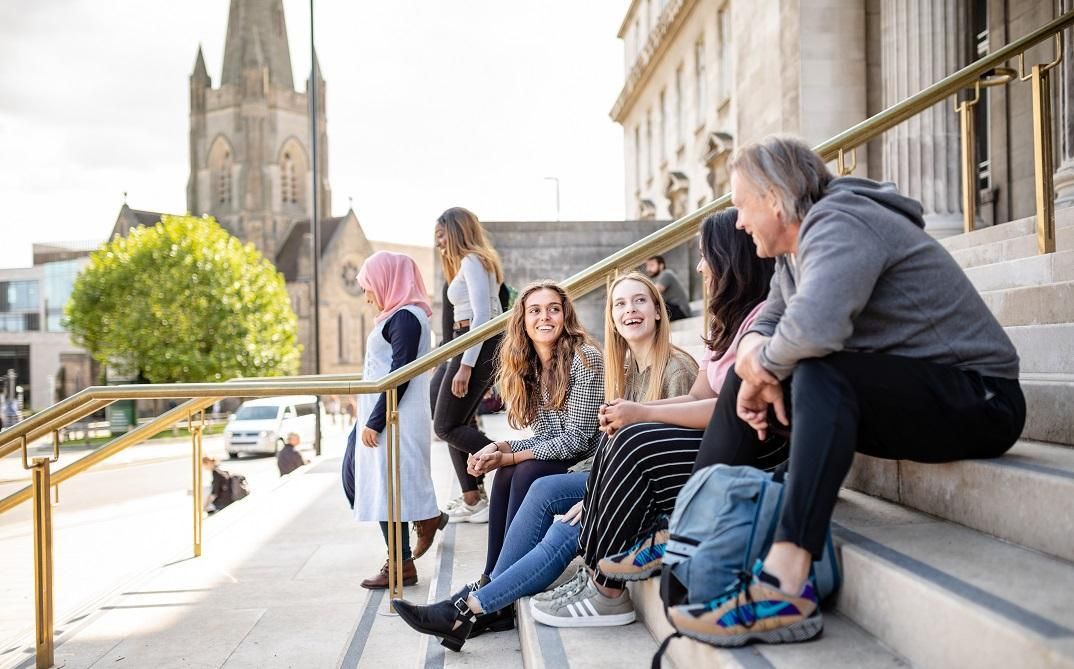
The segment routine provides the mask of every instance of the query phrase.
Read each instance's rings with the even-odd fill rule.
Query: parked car
[[[299,434],[302,444],[312,444],[315,437],[317,404],[315,395],[265,398],[245,401],[229,419],[224,432],[225,447],[229,457],[235,457],[240,453],[254,453],[275,454],[282,448],[287,434],[293,432]]]

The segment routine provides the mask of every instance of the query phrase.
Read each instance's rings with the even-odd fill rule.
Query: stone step
[[[1037,255],[1038,251],[1038,244],[1035,232],[1025,235],[951,251],[952,255],[958,263],[963,268],[988,264]],[[1056,247],[1058,251],[1074,249],[1074,228],[1069,224],[1063,227],[1057,227],[1056,234]]]
[[[1054,374],[1074,374],[1074,323],[1067,322],[1062,324],[1014,326],[1005,329],[1018,351],[1020,359],[1020,369],[1023,374],[1049,373]]]
[[[673,640],[666,651],[664,665],[687,669],[695,667],[718,667],[730,669],[825,669],[829,667],[884,668],[909,666],[907,662],[847,618],[834,611],[825,613],[824,632],[817,640],[806,643],[791,645],[757,645],[733,649],[721,649],[687,638]],[[659,594],[658,578],[629,585],[636,610],[652,636],[662,640],[675,631],[667,621]],[[638,658],[630,666],[646,666],[643,658]]]
[[[844,486],[952,521],[1008,541],[1074,562],[1074,505],[1069,504],[1074,497],[1074,449],[1022,440],[1003,457],[989,460],[973,460],[944,464],[928,464],[880,459],[858,454]]]
[[[521,641],[523,666],[527,669],[558,669],[563,667],[647,666],[659,645],[641,622],[615,627],[587,628],[556,628],[537,623],[532,616],[529,596],[519,600],[516,605],[518,632]]]
[[[988,291],[980,293],[982,298],[1003,326],[1016,326],[1046,324],[1074,323],[1074,280],[1065,282]]]
[[[859,493],[844,490],[833,520],[833,534],[840,549],[844,579],[836,609],[917,667],[1074,667],[1074,607],[1070,607],[1070,593],[1074,591],[1074,564],[990,537],[985,534]],[[1070,531],[1057,524],[1052,531]]]
[[[1055,373],[1031,373],[1022,375],[1021,382],[1027,405],[1027,418],[1022,438],[1068,445],[1074,445],[1074,414],[1071,409],[1074,405],[1074,375]]]
[[[965,273],[979,292],[1036,286],[1061,282],[1074,281],[1074,251],[1062,251],[1050,254],[1037,255],[985,265],[966,268]]]
[[[962,234],[942,239],[940,243],[951,252],[996,242],[1015,238],[1035,233],[1035,215],[1007,223],[979,229],[967,234]],[[1074,208],[1063,208],[1055,211],[1056,228],[1058,229],[1074,225]]]

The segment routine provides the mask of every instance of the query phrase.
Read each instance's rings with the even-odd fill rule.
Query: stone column
[[[949,100],[945,100],[887,132],[883,138],[883,179],[893,181],[903,193],[920,200],[924,206],[926,229],[937,238],[958,234],[962,228],[959,123]],[[883,106],[887,108],[917,93],[963,66],[967,25],[966,0],[883,0],[881,11]]]
[[[1054,176],[1055,200],[1056,207],[1065,207],[1074,205],[1074,42],[1074,30],[1067,29],[1063,37],[1063,58],[1057,70],[1051,74],[1058,80],[1053,84],[1058,93],[1058,113],[1054,114],[1058,128],[1058,144],[1054,147],[1057,153],[1056,160],[1059,166]],[[1074,7],[1074,0],[1059,0],[1061,14],[1068,12]]]

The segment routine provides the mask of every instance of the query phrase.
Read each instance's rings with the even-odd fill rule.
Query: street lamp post
[[[318,153],[317,102],[317,66],[314,39],[314,1],[310,0],[310,35],[311,63],[309,92],[310,140],[312,163],[312,180],[313,184],[311,221],[312,261],[312,300],[313,304],[312,315],[312,340],[314,360],[314,374],[321,374],[320,357],[320,345],[319,260],[320,240],[319,209]],[[318,396],[315,423],[315,432],[314,447],[316,455],[321,455],[321,402]]]
[[[560,182],[558,177],[552,176],[548,176],[543,179],[555,182],[555,203],[556,221],[560,221]]]

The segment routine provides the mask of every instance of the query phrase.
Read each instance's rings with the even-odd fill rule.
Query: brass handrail
[[[37,666],[48,666],[52,661],[51,528],[48,488],[79,473],[144,438],[151,431],[160,431],[223,397],[264,397],[302,393],[317,394],[359,394],[388,392],[390,406],[397,407],[397,388],[403,383],[503,331],[510,315],[503,314],[378,380],[361,382],[353,375],[307,375],[285,379],[239,379],[221,383],[188,383],[100,386],[89,387],[0,433],[0,458],[23,448],[24,461],[29,442],[119,399],[152,399],[193,398],[51,475],[49,458],[34,458],[35,540],[35,570],[37,593]],[[848,171],[845,156],[864,143],[965,88],[974,86],[981,76],[1016,56],[1023,60],[1026,50],[1055,35],[1058,47],[1055,61],[1034,65],[1028,78],[1033,81],[1034,135],[1038,244],[1042,253],[1055,251],[1051,180],[1050,94],[1048,73],[1061,59],[1061,31],[1074,24],[1074,12],[1067,12],[1030,33],[813,148],[826,161],[838,159],[840,173]],[[567,279],[562,283],[571,296],[578,297],[600,287],[608,276],[672,248],[694,236],[700,220],[730,203],[730,194],[724,195]],[[399,509],[398,462],[398,415],[389,417],[386,429],[389,509]],[[392,598],[400,593],[401,565],[398,515],[390,514],[389,587]],[[31,497],[25,489],[0,501],[0,513]],[[195,555],[200,553],[200,517],[195,520]],[[200,451],[200,428],[192,432],[195,457]],[[195,515],[199,514],[199,491],[195,490]]]

